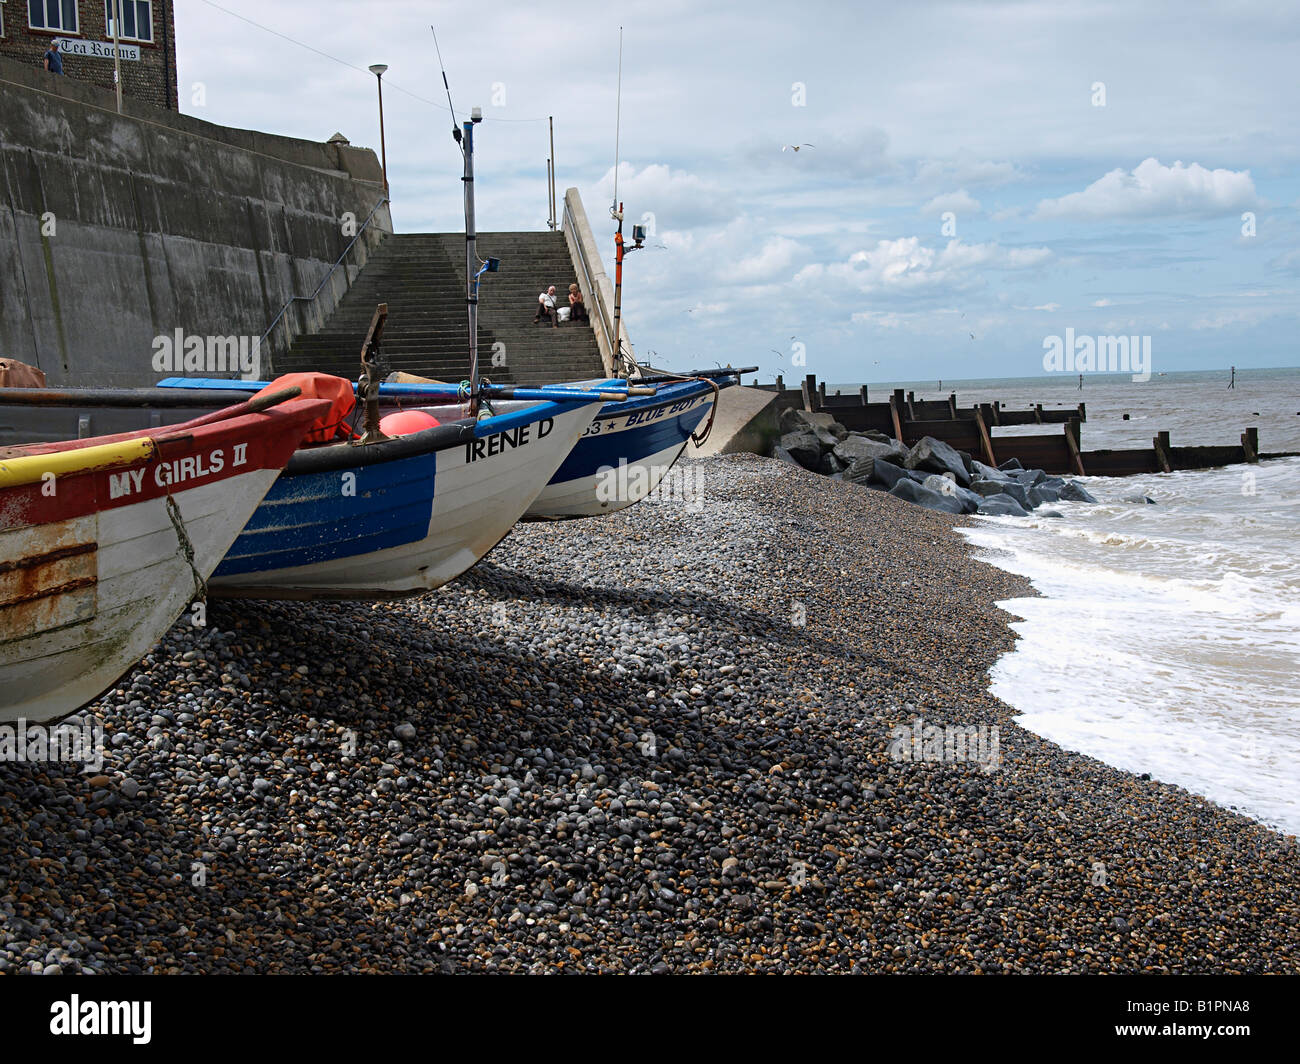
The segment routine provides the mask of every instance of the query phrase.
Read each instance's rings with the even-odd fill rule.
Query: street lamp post
[[[368,68],[377,77],[378,90],[381,144],[381,158],[383,170],[385,196],[389,196],[389,186],[387,174],[382,95],[382,77],[388,68],[387,64],[373,64]]]
[[[112,14],[111,18],[114,54],[114,82],[117,112],[121,115],[123,108],[123,94],[119,42],[120,32],[121,0],[112,0]]]

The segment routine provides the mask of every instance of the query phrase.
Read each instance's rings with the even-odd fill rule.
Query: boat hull
[[[691,436],[710,415],[715,399],[713,389],[704,382],[675,385],[669,394],[654,397],[649,401],[606,404],[525,515],[528,520],[550,520],[596,516],[632,506],[656,490],[689,443]]]
[[[507,535],[589,425],[600,404],[536,404],[509,415],[514,425],[492,432],[493,418],[477,424],[474,438],[432,451],[374,464],[297,473],[292,464],[261,505],[209,583],[216,597],[377,599],[403,596],[435,589],[467,571]]]
[[[102,694],[157,643],[197,593],[195,574],[207,580],[292,454],[307,419],[294,417],[275,440],[259,438],[254,418],[192,431],[143,460],[0,490],[0,721],[50,722],[66,716]],[[182,527],[177,529],[169,498]],[[306,404],[317,413],[323,404]]]

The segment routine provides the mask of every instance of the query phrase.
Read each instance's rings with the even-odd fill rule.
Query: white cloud
[[[1192,329],[1200,331],[1222,329],[1234,325],[1253,326],[1278,315],[1279,311],[1267,308],[1231,308],[1203,315],[1192,322]]]
[[[1220,214],[1258,205],[1258,197],[1249,170],[1235,171],[1224,169],[1209,170],[1196,163],[1185,167],[1179,160],[1168,168],[1154,158],[1147,158],[1129,173],[1119,169],[1112,170],[1082,191],[1054,199],[1041,200],[1034,215],[1041,219],[1099,219],[1186,214],[1201,215]]]
[[[905,323],[903,316],[895,312],[873,311],[854,312],[851,316],[851,322],[858,324],[870,324],[885,328],[896,329]]]
[[[796,257],[806,250],[798,242],[778,235],[766,241],[758,252],[741,260],[731,272],[731,278],[742,283],[757,283],[774,280],[780,275],[788,276]]]
[[[1291,272],[1300,273],[1300,249],[1296,249],[1285,253],[1272,260],[1269,265],[1275,269]]]
[[[929,214],[935,214],[949,211],[959,214],[975,214],[981,210],[981,204],[963,188],[955,192],[938,195],[929,201],[922,209],[922,213]]]
[[[1104,298],[1093,302],[1091,306],[1098,307],[1108,307],[1112,305],[1112,301]]]
[[[805,267],[796,274],[795,281],[816,283],[824,279],[846,282],[864,292],[969,286],[978,280],[977,270],[982,267],[996,269],[1021,269],[1041,264],[1052,256],[1048,248],[1020,249],[1004,249],[995,243],[967,244],[955,239],[939,251],[922,244],[917,236],[879,241],[874,249],[855,252],[847,261],[828,265],[817,263]]]
[[[683,229],[725,223],[739,214],[734,194],[691,173],[660,164],[649,164],[638,171],[632,164],[624,162],[619,165],[618,196],[626,205],[625,229],[630,233],[630,224],[641,222],[643,214],[652,214],[656,236],[662,231]],[[596,187],[597,203],[603,205],[613,201],[613,167],[609,167]],[[589,213],[594,205],[588,202]]]
[[[964,157],[957,159],[931,160],[923,163],[917,168],[916,181],[922,184],[956,184],[978,186],[993,186],[1005,184],[1021,179],[1023,175],[1015,164]]]
[[[823,132],[806,136],[791,134],[783,140],[780,134],[770,139],[750,139],[744,153],[751,162],[765,168],[806,177],[858,178],[883,174],[896,169],[897,165],[888,155],[889,139],[885,131],[877,127],[864,127],[842,135]],[[800,152],[782,151],[782,145],[811,143],[813,147],[801,147]]]
[[[1031,309],[1038,311],[1054,312],[1061,309],[1061,304],[1054,302],[1049,302],[1044,304],[1035,306]]]

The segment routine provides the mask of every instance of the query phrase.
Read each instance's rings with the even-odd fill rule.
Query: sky
[[[340,131],[355,145],[380,148],[373,63],[385,62],[384,113],[395,230],[442,233],[463,228],[461,172],[431,29],[435,27],[457,114],[482,106],[476,141],[477,224],[482,231],[546,228],[548,116],[554,116],[557,199],[576,186],[612,272],[614,171],[620,26],[623,40],[618,189],[627,221],[648,224],[647,246],[626,259],[623,303],[629,337],[641,358],[678,369],[722,363],[846,383],[1042,375],[1053,337],[1149,336],[1152,372],[1300,365],[1300,81],[1295,77],[1300,11],[1293,3],[928,2],[715,4],[695,2],[529,4],[319,0],[176,0],[180,110],[210,121],[320,141]]]

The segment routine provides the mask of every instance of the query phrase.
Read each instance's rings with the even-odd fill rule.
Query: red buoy
[[[399,436],[411,434],[437,426],[441,423],[433,416],[421,410],[402,410],[384,416],[379,423],[380,431],[389,436]]]

